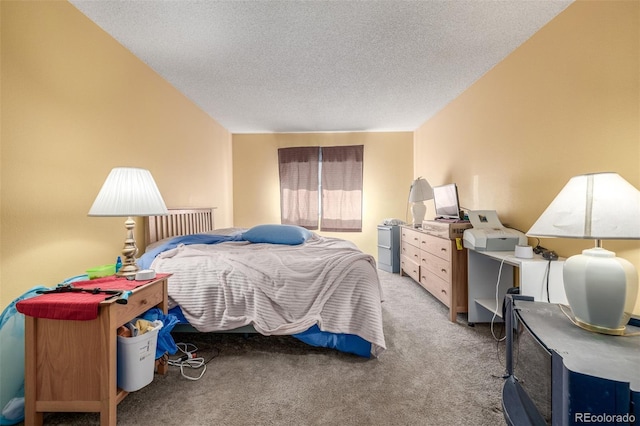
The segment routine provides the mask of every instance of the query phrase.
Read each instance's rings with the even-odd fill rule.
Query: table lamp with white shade
[[[426,207],[422,201],[433,199],[433,189],[426,179],[419,177],[414,180],[410,188],[409,201],[412,203],[411,210],[413,221],[413,227],[418,227],[422,225],[426,212]]]
[[[640,191],[616,173],[592,173],[573,177],[569,181],[526,234],[535,237],[552,237],[586,239],[595,239],[595,246],[567,259],[563,269],[563,278],[566,295],[576,324],[585,329],[605,334],[622,335],[636,303],[638,290],[638,275],[634,265],[602,247],[602,239],[640,239]]]
[[[89,216],[126,217],[125,226],[127,233],[122,252],[123,256],[123,263],[116,275],[130,278],[134,277],[139,268],[136,262],[136,255],[138,251],[135,240],[134,233],[135,222],[132,217],[137,216],[146,216],[167,215],[168,211],[161,195],[151,174],[148,170],[137,168],[113,168],[108,176],[88,213]]]

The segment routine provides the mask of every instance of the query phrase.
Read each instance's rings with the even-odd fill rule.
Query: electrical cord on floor
[[[181,375],[187,379],[195,381],[203,377],[203,376],[206,371],[206,365],[213,357],[207,361],[202,357],[197,357],[197,352],[198,348],[193,344],[189,343],[177,343],[178,350],[181,354],[178,358],[170,359],[168,361],[168,365],[173,366],[180,367]],[[185,372],[185,368],[196,369],[201,369],[200,373],[197,377],[188,375]]]

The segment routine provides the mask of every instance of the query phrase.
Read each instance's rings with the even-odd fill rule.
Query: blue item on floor
[[[303,342],[316,347],[324,347],[333,349],[367,358],[371,358],[371,343],[367,341],[359,336],[351,334],[335,333],[320,330],[317,324],[303,332],[292,335],[294,337]],[[189,323],[179,306],[177,306],[168,311],[178,319],[180,324],[189,324]]]
[[[367,341],[359,336],[351,334],[335,333],[323,331],[316,324],[304,332],[292,335],[296,338],[310,345],[320,347],[332,348],[344,352],[350,353],[367,358],[371,358],[371,343]]]
[[[171,331],[178,322],[179,321],[177,316],[171,313],[165,314],[158,308],[152,308],[144,313],[141,318],[152,322],[158,320],[163,323],[163,327],[159,330],[157,338],[156,354],[155,359],[162,357],[164,353],[175,354],[178,350],[176,343],[171,335]]]
[[[14,425],[24,420],[24,389],[25,333],[25,316],[17,311],[16,304],[20,301],[36,296],[38,290],[46,290],[45,286],[36,286],[15,300],[5,308],[0,317],[0,374],[0,425]]]

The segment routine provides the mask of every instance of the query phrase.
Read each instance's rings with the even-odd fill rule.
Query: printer
[[[523,232],[504,227],[498,218],[496,211],[488,210],[478,210],[474,211],[468,211],[468,216],[473,228],[466,229],[463,234],[463,247],[477,251],[514,251],[517,245],[527,245],[527,238]]]

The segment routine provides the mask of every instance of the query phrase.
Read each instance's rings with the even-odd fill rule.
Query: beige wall
[[[496,209],[505,223],[526,231],[571,176],[602,170],[616,171],[640,189],[640,21],[640,4],[635,1],[592,2],[579,0],[414,133],[364,133],[237,135],[231,135],[67,2],[0,2],[1,35],[0,222],[0,304],[4,306],[33,285],[52,285],[91,266],[112,262],[121,248],[124,235],[123,220],[85,216],[108,171],[115,166],[140,166],[151,170],[169,207],[217,206],[217,226],[244,226],[279,222],[277,148],[289,146],[365,144],[364,233],[332,234],[350,239],[368,253],[376,254],[376,224],[388,216],[407,220],[407,188],[414,176],[423,175],[434,185],[457,182],[462,206],[472,209]],[[604,244],[640,268],[640,243],[608,241]],[[544,240],[543,244],[567,257],[591,245],[590,241]]]
[[[411,165],[413,138],[411,132],[383,133],[363,133],[354,133],[266,134],[233,135],[234,225],[244,227],[248,227],[263,223],[280,223],[279,180],[277,149],[282,147],[313,146],[364,145],[363,192],[363,233],[319,233],[323,235],[343,238],[352,241],[364,252],[377,256],[377,226],[384,218],[396,217],[406,221],[408,191],[413,177]]]
[[[425,123],[415,132],[414,163],[416,174],[422,174],[432,182],[449,181],[458,183],[461,204],[470,209],[495,209],[503,221],[526,232],[570,178],[580,174],[602,171],[615,171],[640,189],[640,1],[577,1],[433,118]],[[604,246],[630,261],[640,270],[640,243],[636,241],[605,241]],[[593,245],[593,241],[553,239],[541,241],[545,247],[556,250],[561,256],[569,256]]]
[[[113,262],[120,252],[125,237],[124,218],[88,218],[87,212],[111,168],[118,166],[134,166],[150,169],[169,207],[216,206],[218,226],[232,225],[232,202],[231,137],[229,132],[208,116],[67,2],[13,2],[1,1],[1,101],[0,286],[0,305],[5,306],[13,299],[36,285],[54,285],[68,277],[83,273],[87,268]],[[143,246],[142,232],[138,232],[138,245]],[[143,229],[139,218],[138,231]]]

